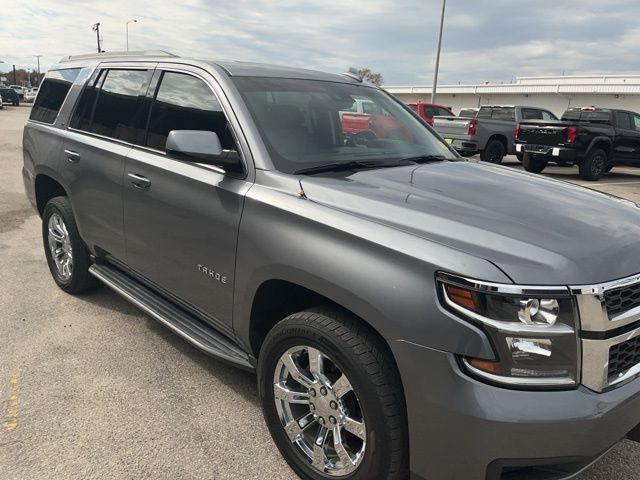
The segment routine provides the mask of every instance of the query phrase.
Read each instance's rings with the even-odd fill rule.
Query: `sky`
[[[160,49],[180,55],[208,59],[219,58],[274,63],[341,73],[351,67],[368,67],[383,74],[385,85],[427,85],[432,83],[442,0],[262,0],[102,0],[3,0],[0,15],[0,62],[0,72],[8,72],[13,64],[18,68],[35,68],[37,54],[41,55],[41,70],[45,70],[65,55],[95,51],[97,47],[92,25],[99,21],[105,51],[125,50],[125,21],[135,18],[137,23],[129,23],[129,45],[131,50]],[[448,0],[439,80],[441,84],[499,82],[509,82],[516,76],[600,73],[637,73],[640,69],[640,2],[636,0]]]

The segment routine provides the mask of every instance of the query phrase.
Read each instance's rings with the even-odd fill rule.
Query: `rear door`
[[[640,132],[635,130],[634,121],[633,117],[629,112],[623,111],[614,111],[615,133],[613,153],[613,160],[622,161],[634,161],[639,152]]]
[[[217,132],[224,150],[238,151],[235,132],[240,130],[231,126],[221,104],[222,92],[212,76],[196,67],[160,65],[153,79],[157,86],[149,92],[152,103],[148,123],[148,130],[143,145],[132,149],[126,160],[124,198],[124,220],[126,237],[127,263],[137,273],[162,292],[224,330],[231,330],[234,270],[237,236],[245,194],[251,184],[241,175],[226,174],[219,168],[175,159],[165,153],[166,138],[171,130],[204,130]]]
[[[64,167],[60,170],[68,188],[81,236],[90,248],[101,255],[125,261],[125,249],[123,224],[122,180],[126,155],[144,130],[146,115],[140,110],[154,66],[135,66],[112,65],[96,69],[84,89],[71,120],[64,149]]]

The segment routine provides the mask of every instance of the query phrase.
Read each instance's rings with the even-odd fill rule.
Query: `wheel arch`
[[[506,136],[502,134],[493,134],[492,136],[488,138],[487,142],[485,144],[485,149],[493,140],[497,140],[501,142],[503,145],[505,149],[505,153],[507,153],[508,155],[509,149],[509,144],[508,140]]]
[[[593,139],[590,144],[585,154],[585,156],[589,155],[593,150],[600,148],[604,150],[609,157],[612,149],[612,142],[610,138],[601,136]]]
[[[38,212],[42,216],[44,208],[48,201],[57,196],[68,196],[68,193],[61,183],[51,176],[46,174],[41,173],[36,175],[34,183],[35,187],[35,192],[36,204]]]

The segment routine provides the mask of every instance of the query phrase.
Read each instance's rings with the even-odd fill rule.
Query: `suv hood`
[[[309,200],[354,214],[460,250],[492,262],[506,273],[516,284],[569,285],[593,284],[629,276],[640,272],[640,208],[632,202],[574,185],[520,172],[510,168],[467,161],[456,161],[337,174],[303,177],[300,184]]]

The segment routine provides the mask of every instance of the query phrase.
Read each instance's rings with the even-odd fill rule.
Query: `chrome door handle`
[[[79,153],[75,151],[67,149],[65,149],[64,152],[67,157],[67,161],[74,163],[80,162],[79,161],[81,157]]]
[[[132,173],[128,173],[128,176],[132,185],[136,188],[144,190],[148,190],[150,188],[151,182],[148,178],[137,174]]]

